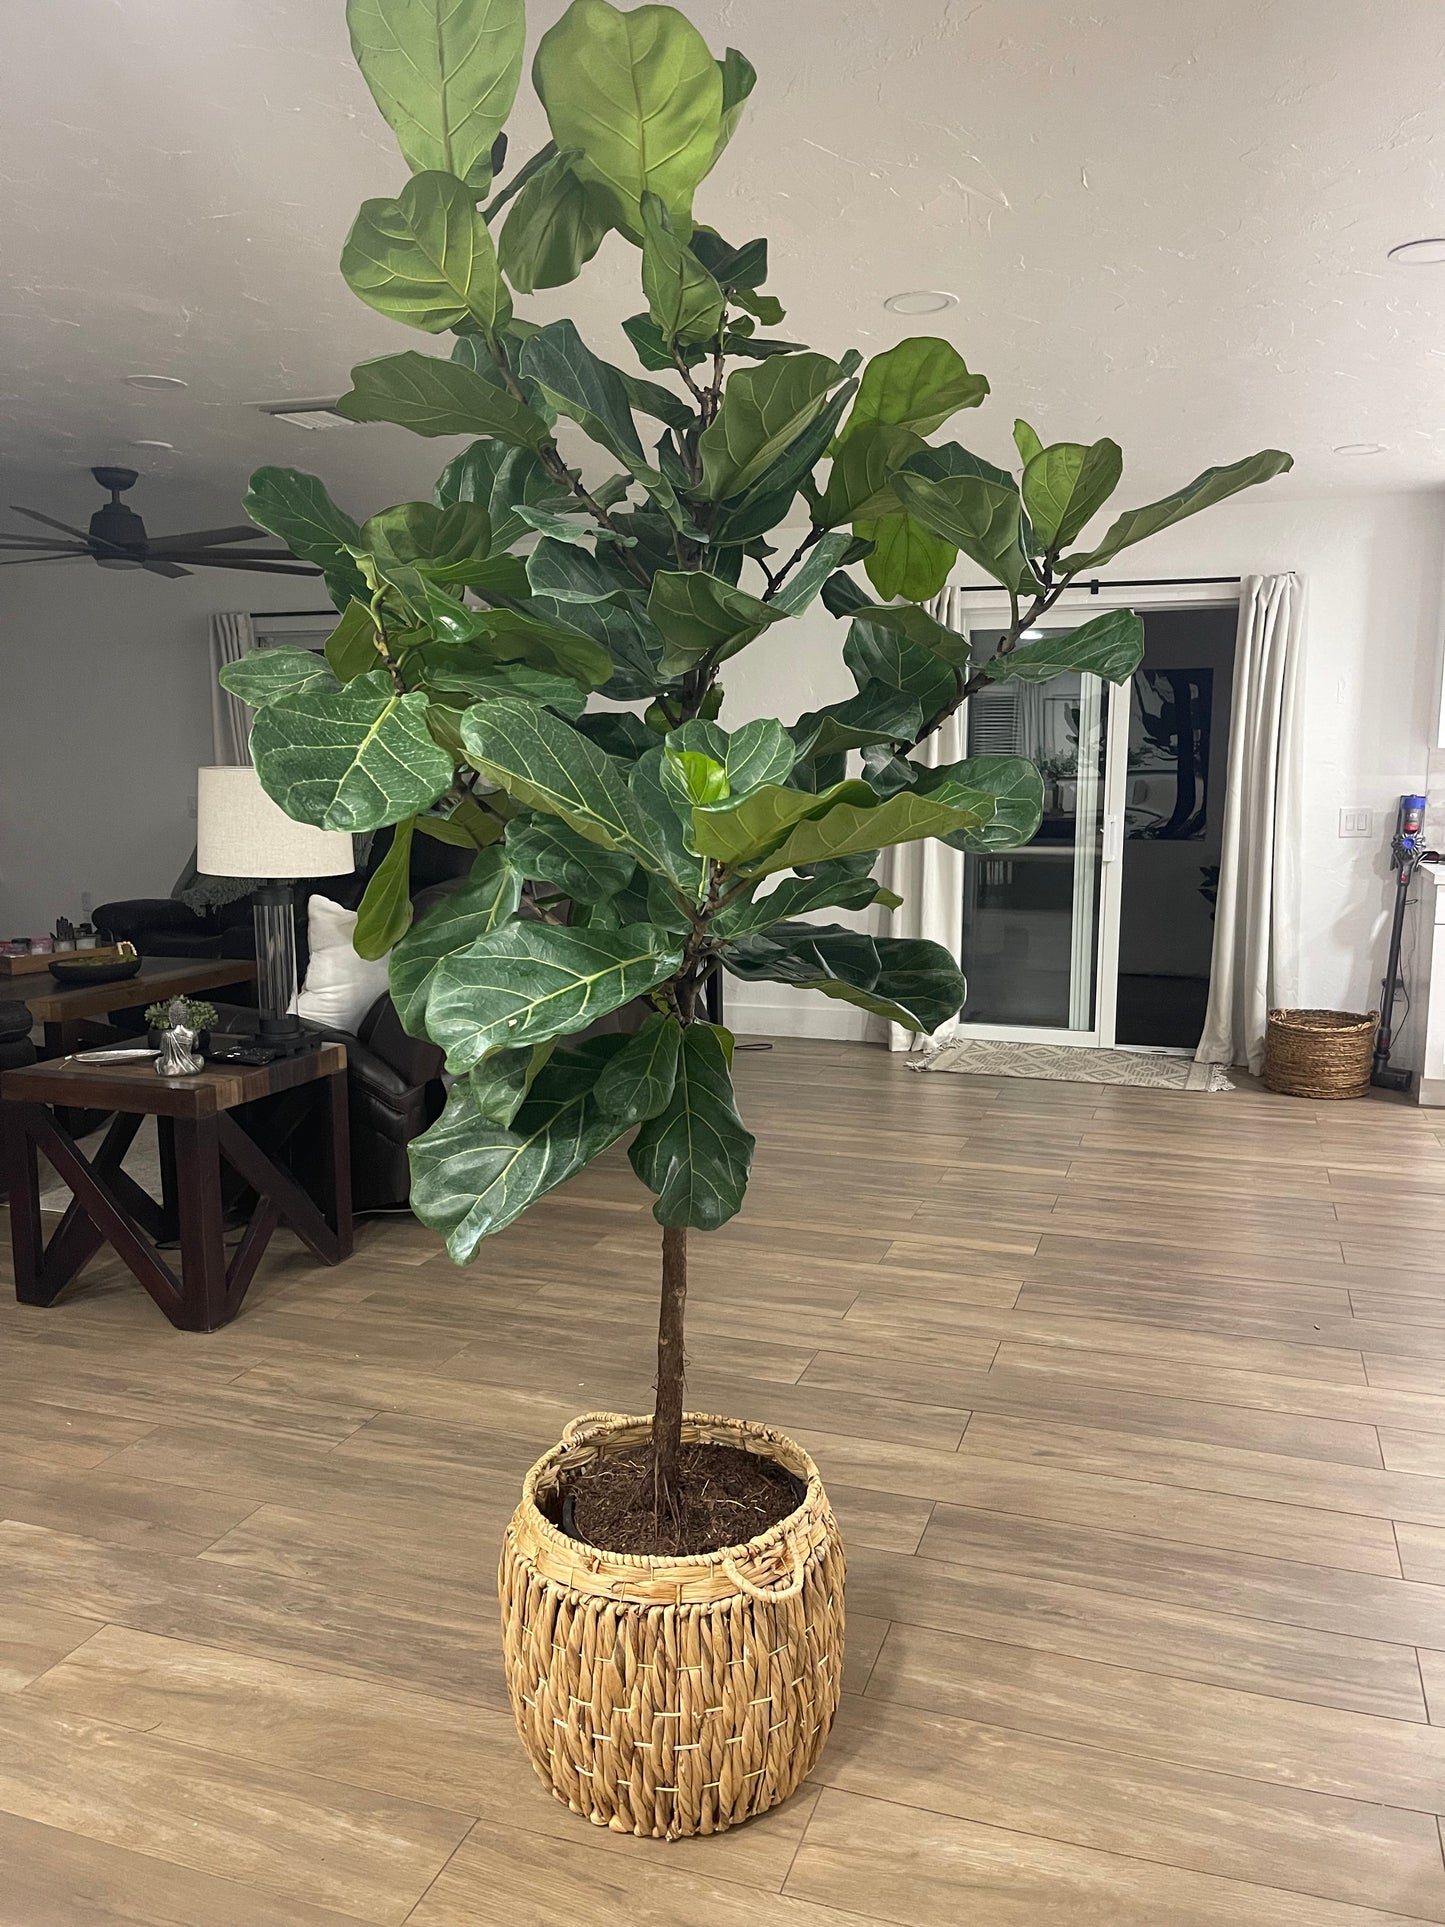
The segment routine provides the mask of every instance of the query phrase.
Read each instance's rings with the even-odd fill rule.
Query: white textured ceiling
[[[1445,484],[1445,267],[1404,269],[1384,259],[1392,243],[1445,231],[1445,5],[1435,0],[1012,0],[693,0],[688,10],[719,53],[732,43],[753,58],[761,77],[739,136],[700,198],[699,211],[735,241],[766,232],[790,333],[829,351],[882,348],[908,332],[944,332],[993,383],[994,397],[960,429],[980,452],[1005,457],[1013,415],[1023,412],[1049,439],[1111,433],[1125,446],[1129,495],[1269,444],[1292,449],[1298,469],[1273,489],[1298,494]],[[232,518],[249,468],[269,460],[316,468],[359,511],[421,492],[449,450],[382,427],[309,434],[257,414],[253,403],[339,393],[353,360],[425,342],[355,302],[334,263],[358,201],[399,186],[405,170],[349,58],[341,0],[6,0],[0,91],[0,464],[5,496],[83,519],[97,497],[86,467],[109,459],[143,469],[135,500],[154,530]],[[530,304],[539,317],[572,311],[598,351],[623,358],[614,322],[638,307],[635,253],[614,236],[578,286]],[[907,322],[882,308],[893,291],[952,289],[957,307]],[[545,137],[538,108],[524,85],[514,158]],[[137,393],[121,379],[138,371],[183,377],[185,393]],[[1386,453],[1347,459],[1331,449],[1346,441],[1382,441]],[[535,0],[533,36],[560,14],[563,0]],[[175,442],[175,454],[130,447],[142,436]]]

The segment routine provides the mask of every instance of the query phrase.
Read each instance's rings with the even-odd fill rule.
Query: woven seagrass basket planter
[[[616,1831],[667,1838],[720,1832],[787,1799],[817,1762],[833,1721],[840,1693],[844,1637],[844,1557],[841,1539],[814,1462],[794,1442],[770,1428],[724,1417],[686,1414],[682,1438],[716,1442],[764,1454],[806,1482],[806,1495],[794,1513],[748,1543],[710,1553],[672,1558],[611,1554],[574,1540],[547,1518],[563,1475],[604,1453],[644,1443],[651,1419],[599,1412],[578,1417],[526,1477],[523,1496],[505,1534],[499,1573],[506,1674],[520,1737],[541,1780],[574,1811]]]
[[[1327,1100],[1361,1098],[1369,1091],[1374,1043],[1380,1015],[1309,1009],[1278,1009],[1268,1012],[1262,1081],[1266,1089],[1281,1094]]]

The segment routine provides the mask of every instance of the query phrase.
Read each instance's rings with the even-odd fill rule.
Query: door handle
[[[1105,864],[1119,861],[1122,855],[1122,848],[1124,837],[1124,822],[1121,815],[1112,815],[1105,818],[1102,843],[1101,859]]]

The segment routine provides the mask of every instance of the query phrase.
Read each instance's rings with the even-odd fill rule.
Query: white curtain
[[[1242,583],[1234,675],[1223,833],[1209,1000],[1197,1061],[1245,1065],[1256,1075],[1262,1067],[1268,1009],[1298,1002],[1300,796],[1302,777],[1301,675],[1303,580],[1294,574],[1246,577]]]
[[[899,909],[885,913],[887,936],[929,939],[942,945],[957,960],[960,953],[965,855],[933,837],[913,843],[893,846],[883,852],[879,880],[904,899]],[[963,722],[957,711],[917,751],[912,759],[930,768],[955,762],[965,755]],[[928,1049],[952,1035],[958,1025],[955,1017],[929,1038],[890,1022],[887,1027],[890,1051],[915,1052]],[[961,633],[968,633],[958,591],[946,588],[930,606],[936,619]]]
[[[209,626],[213,760],[218,765],[250,765],[249,737],[255,711],[222,688],[218,680],[219,671],[227,664],[237,661],[255,647],[254,626],[250,615],[242,613],[219,613],[211,616]]]

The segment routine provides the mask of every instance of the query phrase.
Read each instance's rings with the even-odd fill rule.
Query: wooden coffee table
[[[0,1075],[0,1132],[8,1170],[16,1297],[21,1303],[49,1306],[104,1242],[109,1242],[173,1324],[186,1330],[214,1330],[234,1318],[274,1230],[286,1224],[321,1263],[339,1264],[352,1250],[346,1051],[341,1044],[325,1043],[313,1051],[258,1067],[214,1065],[189,1078],[162,1079],[146,1060],[109,1065],[66,1059],[14,1069]],[[240,1106],[288,1092],[306,1110],[308,1085],[321,1115],[301,1121],[317,1131],[322,1197],[318,1203],[230,1113]],[[165,1196],[153,1200],[120,1164],[146,1115],[158,1118]],[[222,1160],[256,1193],[257,1204],[228,1263],[223,1237]],[[40,1209],[37,1150],[43,1153],[73,1192],[73,1200],[47,1242]],[[115,1113],[98,1152],[87,1158],[59,1115],[77,1110]],[[180,1276],[157,1245],[175,1222],[180,1239]]]
[[[125,1009],[143,1008],[154,1002],[255,981],[256,963],[247,959],[217,959],[157,958],[143,960],[138,974],[116,983],[63,987],[47,974],[7,980],[7,992],[26,1004],[34,1021],[44,1026],[46,1055],[57,1056],[87,1041],[97,1042],[103,1033],[91,1020]]]

